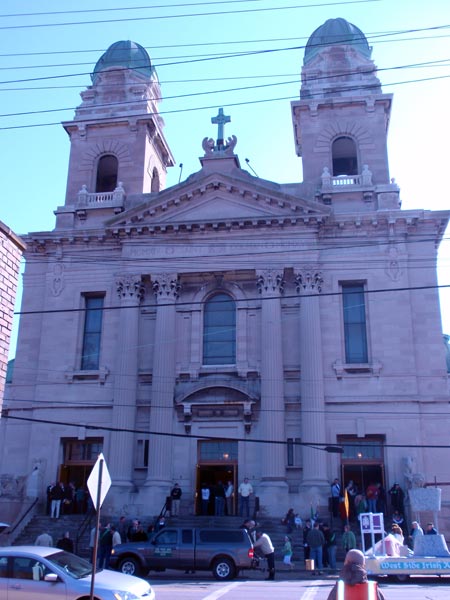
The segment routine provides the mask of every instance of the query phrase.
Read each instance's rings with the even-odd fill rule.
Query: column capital
[[[129,274],[121,274],[116,277],[116,287],[120,300],[135,300],[137,304],[141,301],[144,296],[144,284],[143,286],[141,275]]]
[[[259,292],[264,295],[277,294],[282,294],[284,290],[284,273],[283,269],[268,269],[264,270],[256,270],[256,284]]]
[[[319,293],[322,291],[323,279],[323,274],[318,265],[307,265],[294,269],[295,280],[297,293],[307,292],[308,293]]]
[[[181,287],[177,273],[157,273],[151,275],[153,292],[158,300],[177,300]]]

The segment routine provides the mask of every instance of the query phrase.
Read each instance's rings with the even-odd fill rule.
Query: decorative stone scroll
[[[258,290],[261,294],[268,294],[273,293],[282,294],[284,290],[284,285],[285,283],[283,275],[283,271],[279,270],[268,269],[263,271],[257,271],[257,280],[256,282]]]
[[[233,135],[228,137],[226,142],[219,148],[213,139],[205,137],[202,142],[202,147],[205,153],[205,155],[210,157],[215,155],[219,156],[219,152],[226,155],[232,155],[237,144],[237,136]]]
[[[64,269],[64,265],[59,262],[54,264],[53,269],[53,278],[51,286],[51,291],[53,296],[58,297],[61,293],[65,286]]]
[[[178,298],[181,287],[177,273],[160,273],[158,274],[152,275],[153,289],[155,296],[159,299],[168,299],[170,298],[174,300]]]
[[[135,299],[139,302],[141,301],[144,295],[144,287],[142,282],[141,275],[124,274],[126,275],[119,276],[116,280],[117,291],[119,298],[123,300],[128,299]]]
[[[306,266],[296,270],[295,281],[298,293],[304,292],[315,293],[319,293],[322,291],[323,279],[322,273],[317,266]]]

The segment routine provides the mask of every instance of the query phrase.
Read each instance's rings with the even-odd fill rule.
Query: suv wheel
[[[236,575],[236,568],[234,562],[230,559],[226,557],[216,559],[213,565],[213,573],[214,577],[218,580],[226,580],[233,579]]]
[[[142,571],[141,566],[136,559],[131,557],[124,558],[120,561],[118,570],[122,573],[129,575],[140,576]]]

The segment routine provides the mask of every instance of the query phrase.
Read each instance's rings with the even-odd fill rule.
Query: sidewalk
[[[280,559],[275,562],[275,579],[278,581],[318,579],[325,580],[336,580],[340,571],[341,565],[338,565],[338,569],[334,571],[324,568],[321,575],[306,570],[302,561],[297,565],[294,563],[293,569],[288,569]],[[169,569],[163,572],[155,572],[151,571],[148,577],[149,581],[164,579],[185,579],[190,580],[211,579],[213,576],[210,571],[198,571],[192,574],[186,574],[182,571]],[[263,580],[268,576],[268,571],[262,567],[254,570],[250,569],[241,571],[238,578],[242,579]]]

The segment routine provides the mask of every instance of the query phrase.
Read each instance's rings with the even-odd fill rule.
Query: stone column
[[[144,294],[144,290],[140,275],[133,275],[125,274],[116,280],[117,291],[121,302],[122,311],[120,311],[114,380],[114,395],[112,421],[113,431],[111,438],[107,462],[111,477],[114,486],[129,488],[132,484],[133,472],[134,442],[135,436],[133,431],[135,427],[137,379],[138,371],[138,342],[139,306]]]
[[[302,294],[300,305],[300,347],[302,427],[301,434],[302,442],[306,442],[322,444],[326,443],[325,409],[321,328],[320,319],[319,294],[323,283],[322,274],[317,267],[309,266],[295,271],[298,294]],[[302,449],[303,478],[302,486],[328,486],[326,466],[326,451],[305,446]]]
[[[262,298],[261,305],[261,427],[263,439],[284,442],[279,444],[264,444],[261,448],[261,489],[255,491],[260,496],[262,505],[271,512],[286,502],[287,485],[285,476],[286,452],[284,398],[284,375],[282,349],[281,295],[283,291],[284,283],[282,270],[257,271],[257,286]]]
[[[154,345],[155,343],[152,376],[152,391],[150,421],[150,432],[170,433],[173,431],[174,408],[174,393],[176,374],[176,301],[180,288],[177,274],[171,273],[152,274],[153,288],[157,302],[157,307]],[[147,509],[149,514],[159,512],[171,488],[173,467],[172,450],[174,443],[174,437],[150,434],[149,461],[146,484],[149,491]]]

